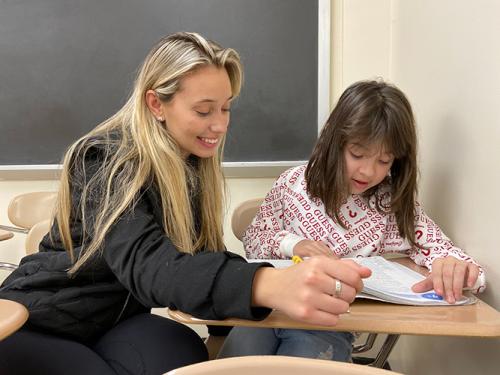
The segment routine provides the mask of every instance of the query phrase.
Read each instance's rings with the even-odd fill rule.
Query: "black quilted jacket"
[[[194,256],[179,252],[165,235],[162,228],[162,211],[153,186],[144,190],[133,208],[126,211],[106,236],[101,256],[96,257],[71,279],[65,271],[72,265],[63,247],[56,224],[51,228],[52,238],[47,235],[40,244],[40,253],[23,258],[19,268],[5,280],[0,291],[0,297],[15,300],[24,304],[30,310],[29,327],[60,335],[68,336],[81,341],[93,340],[121,320],[154,307],[169,306],[205,319],[222,319],[228,317],[237,317],[249,319],[262,319],[269,313],[269,309],[251,307],[251,286],[255,271],[263,265],[249,264],[240,256],[226,251],[222,252],[201,251]],[[85,155],[85,174],[89,179],[102,161],[101,153],[97,149]],[[76,217],[71,228],[74,247],[77,253],[81,250],[82,228],[80,219]],[[75,183],[72,188],[73,202],[78,202],[80,193],[78,186],[82,183]],[[100,209],[89,202],[90,211]]]

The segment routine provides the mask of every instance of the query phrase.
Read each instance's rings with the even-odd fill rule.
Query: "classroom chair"
[[[263,201],[263,198],[253,198],[245,201],[238,205],[233,212],[231,219],[231,225],[233,233],[238,240],[242,241],[242,238],[246,230],[256,215]]]
[[[235,374],[242,375],[258,375],[262,374],[285,375],[301,375],[305,374],[326,375],[393,375],[400,374],[395,372],[368,366],[363,366],[350,363],[346,363],[316,359],[281,356],[245,356],[215,360],[200,363],[179,368],[166,373],[165,375],[231,375]]]
[[[3,299],[0,299],[0,341],[4,339],[19,329],[26,321],[28,319],[29,313],[26,307],[21,304],[17,302]]]
[[[25,251],[27,255],[32,254],[38,251],[39,245],[44,236],[49,232],[51,224],[51,219],[48,219],[34,225],[28,232],[26,236],[25,245]],[[17,264],[6,262],[0,262],[0,269],[11,271],[17,268]]]
[[[38,245],[50,228],[51,223],[51,219],[57,196],[57,192],[33,192],[19,195],[13,198],[9,204],[8,209],[8,217],[14,226],[1,225],[0,230],[6,230],[19,233],[26,234],[25,247],[26,254],[31,254],[38,251]],[[0,269],[11,270],[18,268],[16,264],[5,262],[0,262]]]
[[[57,196],[57,192],[31,192],[15,196],[10,202],[7,211],[8,217],[10,221],[15,226],[0,225],[0,228],[8,231],[27,234],[34,225],[40,222],[51,218]]]

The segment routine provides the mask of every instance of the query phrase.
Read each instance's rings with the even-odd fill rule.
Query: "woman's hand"
[[[444,297],[447,302],[452,304],[461,299],[463,295],[462,291],[464,287],[472,288],[477,280],[479,273],[479,267],[472,263],[449,256],[448,257],[435,259],[432,264],[432,272],[428,275],[426,279],[416,284],[412,288],[413,291],[419,293],[425,292],[434,289],[436,293]]]
[[[293,250],[293,254],[301,257],[302,258],[315,256],[320,255],[334,256],[332,250],[324,243],[320,241],[315,241],[306,239],[299,242],[294,246]]]
[[[367,277],[372,273],[369,269],[349,260],[345,261],[337,260],[331,257],[321,256],[316,256],[293,266],[283,269],[277,269],[265,267],[259,269],[256,273],[253,285],[253,306],[263,306],[278,309],[294,319],[318,325],[335,325],[338,320],[338,315],[347,312],[350,304],[363,286],[362,279]],[[341,284],[341,293],[335,298],[335,280],[339,280]]]

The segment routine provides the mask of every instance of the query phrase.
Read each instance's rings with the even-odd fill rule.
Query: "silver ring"
[[[342,284],[339,280],[335,279],[335,288],[334,297],[336,298],[340,298],[342,290]]]

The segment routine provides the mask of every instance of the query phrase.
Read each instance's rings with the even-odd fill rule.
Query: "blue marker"
[[[430,293],[425,293],[421,295],[423,298],[435,300],[443,300],[443,297],[439,295],[434,292],[428,292]]]

